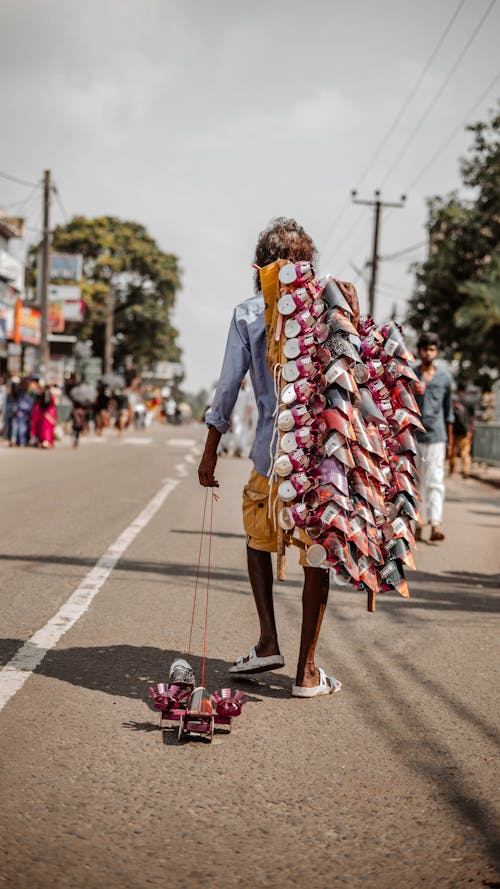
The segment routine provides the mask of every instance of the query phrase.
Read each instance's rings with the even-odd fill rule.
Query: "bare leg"
[[[307,687],[317,686],[319,682],[319,675],[315,663],[315,650],[328,598],[329,586],[329,572],[320,568],[304,567],[303,608],[303,614],[299,658],[297,666],[296,685]]]
[[[249,576],[260,623],[260,637],[256,647],[256,652],[259,657],[266,657],[276,654],[280,654],[275,621],[273,598],[273,575],[272,562],[270,553],[254,549],[247,546],[247,559]]]

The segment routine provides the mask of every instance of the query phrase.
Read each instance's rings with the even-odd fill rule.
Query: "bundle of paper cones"
[[[415,376],[410,364],[413,359],[395,322],[379,329],[371,317],[363,318],[355,328],[349,296],[351,286],[328,277],[317,279],[309,262],[278,261],[259,270],[266,307],[267,359],[277,387],[278,404],[272,474],[277,484],[278,500],[270,507],[276,510],[279,532],[278,573],[283,578],[285,546],[293,542],[306,547],[309,565],[331,569],[355,587],[368,593],[368,610],[375,610],[375,594],[392,589],[409,597],[403,566],[414,568],[412,520],[419,520],[414,430],[423,428],[411,387]]]

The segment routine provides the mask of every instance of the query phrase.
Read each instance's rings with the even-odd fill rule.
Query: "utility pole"
[[[104,351],[104,373],[108,374],[113,371],[113,342],[114,322],[115,300],[115,293],[111,279],[109,283],[109,291],[106,300],[105,334]]]
[[[50,229],[50,220],[51,170],[44,170],[43,195],[43,235],[41,251],[41,272],[40,293],[41,315],[40,373],[44,376],[48,370],[49,356],[50,358],[48,338],[48,291],[49,269]]]
[[[400,202],[385,202],[381,200],[381,193],[379,189],[375,191],[375,200],[361,200],[357,199],[357,190],[351,191],[352,203],[374,207],[374,218],[372,248],[371,273],[369,289],[369,314],[373,316],[375,307],[376,285],[379,259],[378,250],[381,222],[381,210],[384,208],[400,208],[405,207],[406,195],[401,195]]]

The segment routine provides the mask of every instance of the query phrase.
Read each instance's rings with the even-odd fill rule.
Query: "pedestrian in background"
[[[57,422],[57,410],[54,397],[49,386],[45,386],[38,396],[32,412],[31,423],[31,437],[35,444],[45,449],[53,448],[55,429]]]
[[[118,434],[121,435],[122,431],[128,426],[130,417],[129,416],[129,403],[127,393],[121,390],[117,390],[114,397],[115,407],[116,412],[115,425],[118,431]]]
[[[467,383],[460,377],[457,382],[457,391],[453,398],[453,410],[454,414],[453,431],[453,443],[449,459],[450,476],[455,472],[457,453],[460,457],[461,463],[461,471],[463,478],[469,478],[471,466],[471,450],[475,409],[475,399],[467,393]]]
[[[5,422],[5,408],[8,388],[6,384],[4,376],[0,376],[0,435],[4,432]]]
[[[98,391],[96,400],[94,404],[94,418],[95,428],[97,435],[101,436],[103,428],[109,426],[109,419],[110,415],[109,410],[110,398],[111,396],[109,390],[104,385],[100,384]]]
[[[417,343],[420,364],[414,369],[419,381],[415,385],[415,397],[422,414],[422,421],[426,431],[416,431],[418,452],[417,464],[422,505],[421,509],[423,524],[416,527],[416,540],[422,539],[423,526],[430,523],[430,541],[443,541],[445,536],[441,528],[445,489],[444,478],[446,459],[450,457],[453,445],[453,428],[452,381],[447,371],[434,365],[439,353],[439,339],[436,333],[422,333]]]
[[[10,448],[16,446],[17,442],[17,405],[19,398],[19,389],[20,379],[17,377],[12,377],[7,388],[4,404],[4,437],[8,440]]]
[[[86,426],[87,408],[79,405],[74,405],[71,412],[72,428],[72,439],[74,448],[78,448],[80,435],[84,430]]]
[[[16,430],[15,445],[25,447],[30,443],[32,415],[34,408],[34,402],[32,397],[29,392],[29,388],[30,384],[28,378],[22,378],[19,384],[16,412]]]

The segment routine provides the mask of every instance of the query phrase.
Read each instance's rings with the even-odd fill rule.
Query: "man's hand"
[[[219,483],[214,476],[215,469],[217,462],[217,448],[222,434],[214,427],[210,426],[208,432],[204,452],[198,468],[199,481],[202,486],[207,487],[219,487]]]
[[[334,280],[346,300],[349,304],[353,312],[353,317],[352,321],[353,325],[356,329],[358,328],[359,316],[360,316],[359,303],[356,289],[352,283],[344,282],[334,278]]]
[[[217,454],[204,454],[199,465],[198,471],[199,481],[202,486],[207,487],[219,487],[219,482],[214,478],[214,473],[217,461]]]

